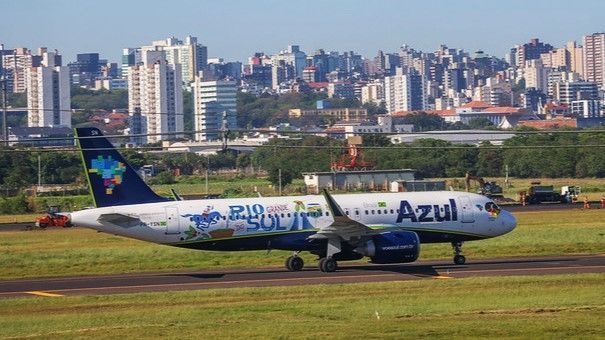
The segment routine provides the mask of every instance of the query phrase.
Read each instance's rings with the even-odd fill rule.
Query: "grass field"
[[[605,273],[554,276],[496,277],[334,285],[221,289],[177,292],[47,298],[0,299],[0,337],[73,338],[157,338],[303,338],[307,339],[324,337],[344,339],[357,338],[497,338],[504,337],[527,338],[597,338],[605,335]]]
[[[284,258],[290,254],[284,251],[229,252],[198,251],[168,247],[101,233],[91,230],[77,228],[5,232],[0,232],[0,279],[118,273],[134,272],[207,269],[245,267],[282,266]],[[586,211],[577,209],[560,211],[516,213],[519,225],[513,232],[501,237],[482,241],[468,242],[464,245],[464,252],[469,260],[494,257],[605,253],[605,210],[596,209]],[[449,244],[428,244],[422,246],[421,259],[450,258],[453,253]],[[314,256],[307,254],[302,254],[308,265],[315,265]]]

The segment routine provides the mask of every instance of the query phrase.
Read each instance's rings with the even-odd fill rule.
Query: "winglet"
[[[333,216],[336,218],[337,217],[347,217],[343,210],[342,209],[336,202],[332,196],[328,191],[329,190],[325,189],[323,191],[323,195]]]

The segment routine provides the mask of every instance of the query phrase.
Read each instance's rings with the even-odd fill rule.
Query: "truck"
[[[465,177],[465,188],[467,192],[471,192],[470,191],[471,184],[470,186],[471,181],[476,181],[479,185],[479,189],[477,193],[491,198],[497,200],[504,198],[503,193],[503,188],[494,181],[486,181],[484,178],[472,175],[468,172],[466,172]]]

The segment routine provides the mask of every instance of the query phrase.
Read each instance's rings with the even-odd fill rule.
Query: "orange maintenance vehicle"
[[[69,220],[68,216],[59,214],[59,210],[60,210],[58,206],[50,206],[46,215],[36,218],[36,227],[42,228],[53,227],[70,227]]]

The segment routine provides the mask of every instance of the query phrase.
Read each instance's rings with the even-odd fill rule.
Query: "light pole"
[[[2,117],[3,129],[3,137],[5,146],[7,147],[9,146],[8,137],[7,115],[7,88],[5,75],[3,70],[2,75],[2,80],[1,78],[2,87],[2,93],[3,113]]]

